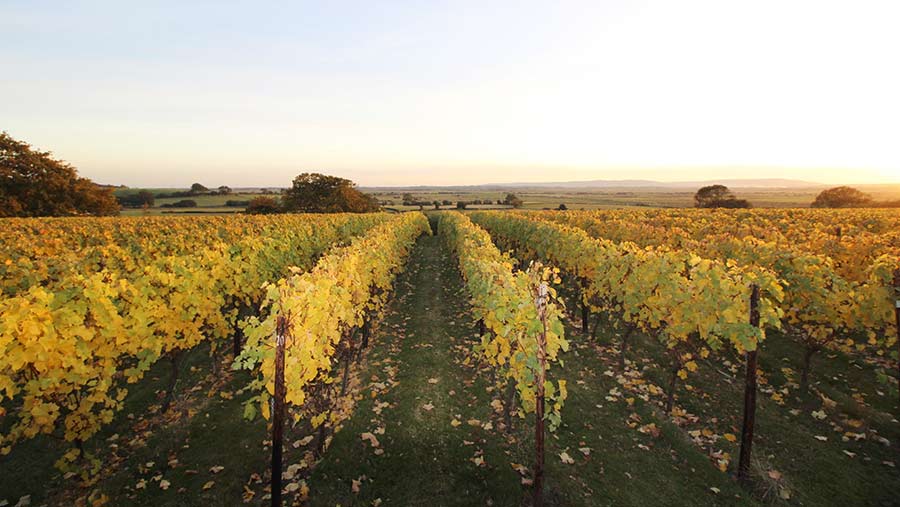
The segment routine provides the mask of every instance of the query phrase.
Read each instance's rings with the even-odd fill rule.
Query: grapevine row
[[[195,244],[193,253],[140,259],[140,267],[125,272],[108,267],[95,272],[68,274],[49,286],[35,285],[15,296],[0,299],[0,404],[15,407],[15,417],[0,438],[0,452],[7,454],[16,442],[42,434],[54,434],[75,445],[88,439],[115,416],[127,393],[126,383],[137,382],[160,357],[166,356],[176,362],[180,353],[208,339],[215,348],[217,341],[232,335],[240,306],[254,306],[263,296],[260,286],[293,265],[307,270],[317,257],[333,244],[343,242],[388,219],[386,215],[345,215],[294,220],[281,238],[248,236],[233,244]],[[78,452],[67,453],[61,467],[78,456]]]
[[[548,421],[551,432],[561,423],[560,411],[567,396],[565,379],[555,385],[545,377],[550,364],[558,361],[558,352],[568,350],[561,319],[562,310],[556,301],[556,294],[548,282],[559,282],[553,270],[535,264],[526,271],[513,272],[513,262],[495,247],[488,233],[458,212],[441,213],[438,231],[456,256],[471,300],[472,310],[486,329],[473,351],[474,357],[490,365],[497,373],[499,391],[503,392],[507,382],[515,388],[521,407],[521,415],[536,413],[536,458],[534,484],[535,505],[540,505],[542,494],[544,421]],[[511,400],[507,400],[506,411],[510,410]]]
[[[897,333],[894,312],[895,295],[894,271],[900,268],[900,256],[880,255],[864,267],[853,270],[863,274],[854,275],[858,280],[845,277],[832,258],[824,254],[812,253],[780,243],[727,233],[695,239],[680,229],[651,232],[643,221],[623,221],[594,212],[538,214],[542,218],[582,229],[596,238],[636,239],[643,246],[657,245],[661,248],[672,248],[708,258],[736,264],[746,268],[766,268],[776,274],[785,294],[781,306],[785,331],[799,341],[807,351],[801,375],[801,391],[805,390],[812,356],[823,350],[836,350],[847,352],[872,347],[878,355],[896,355]],[[856,265],[866,262],[864,258],[858,260]]]
[[[332,372],[336,356],[343,348],[352,348],[352,332],[382,311],[394,279],[402,269],[416,239],[430,231],[427,219],[422,213],[406,213],[373,228],[366,234],[357,238],[348,246],[335,249],[322,257],[310,272],[296,271],[291,275],[264,286],[265,294],[261,309],[262,317],[250,317],[243,326],[248,340],[235,366],[254,370],[257,377],[250,386],[261,393],[248,401],[251,411],[258,407],[265,418],[269,419],[269,399],[274,393],[274,354],[273,339],[278,331],[287,336],[285,364],[286,403],[301,411],[307,399],[309,385],[327,380]],[[287,326],[279,330],[277,325],[279,318],[284,319]],[[322,420],[329,414],[317,413],[312,416]]]

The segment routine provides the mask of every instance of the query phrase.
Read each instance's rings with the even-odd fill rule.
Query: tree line
[[[231,195],[232,189],[225,185],[212,189],[195,182],[188,190],[157,194],[144,190],[116,197],[113,193],[115,187],[97,184],[79,175],[73,166],[10,136],[5,132],[0,132],[0,217],[76,216],[81,215],[117,215],[122,207],[151,207],[158,198],[186,198],[164,206],[169,207],[196,207],[198,202],[190,198],[202,195]],[[226,206],[246,207],[246,212],[259,214],[290,212],[330,213],[343,212],[363,213],[380,210],[383,204],[374,197],[359,190],[352,180],[316,173],[302,173],[293,179],[291,187],[278,194],[265,190],[249,201],[233,200],[226,202]],[[876,201],[869,195],[851,187],[841,186],[822,191],[810,206],[816,208],[875,207],[900,207],[900,201]],[[711,185],[699,189],[694,196],[694,206],[700,208],[749,208],[753,205],[745,199],[740,199],[724,185]],[[432,206],[436,209],[454,204],[448,200],[420,201],[411,194],[403,194],[403,205]],[[497,199],[496,204],[519,208],[524,205],[523,199],[510,192],[504,199]],[[491,199],[456,201],[456,209],[465,209],[468,205],[493,204]],[[558,209],[566,210],[563,203]]]
[[[891,208],[900,207],[900,200],[890,201],[876,201],[872,196],[852,187],[846,186],[840,186],[821,191],[809,206],[813,208]],[[699,189],[694,196],[695,208],[751,208],[752,204],[745,199],[738,199],[728,187],[721,185],[711,185]]]

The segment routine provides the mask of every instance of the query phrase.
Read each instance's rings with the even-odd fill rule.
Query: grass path
[[[462,282],[449,255],[442,248],[438,237],[425,237],[413,253],[408,270],[397,282],[397,295],[375,337],[376,345],[369,355],[368,368],[361,377],[370,384],[362,390],[364,396],[352,418],[347,421],[309,481],[311,505],[369,505],[381,502],[387,505],[520,505],[522,494],[518,474],[510,467],[502,448],[503,440],[483,428],[489,419],[491,397],[484,380],[475,376],[475,369],[462,364],[471,341],[475,339],[474,322],[469,314]],[[378,440],[378,447],[360,437],[369,432]],[[353,493],[354,481],[358,481],[359,493]]]

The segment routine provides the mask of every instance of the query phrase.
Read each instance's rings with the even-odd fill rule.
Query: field
[[[269,505],[274,497],[294,505],[898,505],[900,450],[897,302],[900,298],[900,212],[893,210],[741,210],[646,209],[680,205],[693,194],[634,194],[522,191],[527,208],[598,208],[631,205],[617,210],[428,212],[314,215],[3,219],[0,266],[0,505]],[[421,193],[417,199],[496,199],[495,193]],[[760,203],[799,202],[806,194],[767,196],[745,196]],[[221,196],[210,197],[203,210],[219,210]]]
[[[450,205],[441,205],[441,210],[454,209],[457,202],[489,201],[494,203],[513,192],[524,201],[523,209],[555,209],[563,203],[570,209],[671,208],[692,207],[695,189],[640,187],[628,187],[616,188],[540,187],[454,188],[431,187],[390,189],[378,188],[363,188],[365,192],[373,195],[391,209],[402,211],[420,210],[419,206],[402,205],[404,194],[411,194],[416,200],[426,203],[452,201]],[[260,195],[260,189],[237,189],[229,195],[203,195],[181,198],[157,198],[153,207],[146,209],[125,208],[122,213],[126,216],[196,214],[229,214],[243,211],[243,206],[229,207],[225,205],[228,200],[247,201]],[[749,200],[755,207],[772,208],[807,208],[822,188],[806,188],[734,188],[738,195]],[[877,200],[885,201],[900,200],[900,187],[893,185],[860,186]],[[135,189],[116,189],[116,195],[126,195],[146,190],[156,194],[168,194],[184,191],[188,189],[167,188]],[[165,208],[160,206],[188,198],[197,201],[197,208]],[[469,205],[466,209],[508,209],[503,205]],[[422,206],[423,211],[434,210],[433,204]]]
[[[631,187],[593,188],[588,186],[580,187],[574,185],[565,187],[533,186],[509,187],[499,186],[495,188],[463,187],[400,188],[396,189],[368,188],[364,190],[375,195],[380,201],[393,201],[396,208],[403,210],[413,210],[419,207],[401,206],[403,194],[408,193],[417,199],[427,203],[446,200],[471,202],[475,200],[496,202],[508,193],[514,193],[523,200],[525,209],[555,209],[563,203],[570,209],[645,208],[680,208],[694,206],[693,198],[697,188],[656,187]],[[739,197],[747,199],[756,207],[771,208],[807,208],[823,188],[819,187],[777,188],[760,187],[750,188],[731,188]],[[894,185],[859,186],[876,200],[887,201],[900,199],[900,186]],[[475,206],[475,208],[490,208],[498,206]]]

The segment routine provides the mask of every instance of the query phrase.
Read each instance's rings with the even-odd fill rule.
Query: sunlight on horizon
[[[893,2],[641,2],[499,2],[393,3],[335,2],[261,8],[254,3],[129,5],[101,0],[63,9],[39,2],[0,5],[0,106],[0,129],[74,164],[83,175],[104,183],[154,187],[184,186],[196,181],[235,186],[284,186],[300,171],[319,171],[351,178],[362,185],[414,185],[642,179],[674,181],[751,178],[785,178],[827,183],[900,183],[900,94],[900,68],[894,62],[900,42],[900,4]]]

